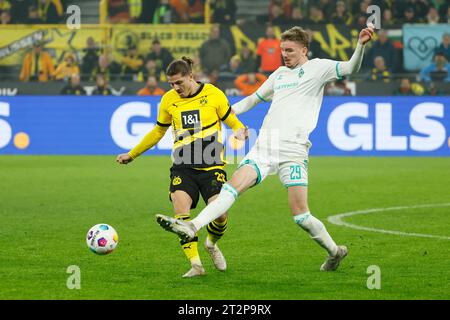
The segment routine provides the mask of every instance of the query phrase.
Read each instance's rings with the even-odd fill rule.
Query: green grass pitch
[[[318,271],[326,253],[293,223],[287,203],[287,192],[275,176],[269,177],[264,183],[241,196],[231,210],[228,230],[220,244],[228,262],[228,270],[223,273],[216,271],[201,244],[200,253],[208,276],[185,280],[180,276],[190,268],[174,234],[166,232],[156,224],[154,215],[158,213],[172,214],[168,193],[170,157],[143,157],[128,166],[117,165],[113,156],[0,156],[0,299],[293,299],[450,299],[450,240],[394,235],[357,230],[329,223],[326,218],[335,214],[366,209],[441,203],[450,203],[450,163],[448,158],[376,158],[316,157],[310,158],[309,197],[311,212],[323,221],[336,242],[349,246],[349,255],[335,273],[325,273]],[[349,223],[372,228],[450,237],[450,207],[429,207],[351,216],[344,220]],[[110,223],[118,232],[120,240],[116,251],[106,256],[97,256],[89,251],[85,242],[85,234],[96,223]],[[69,265],[79,266],[81,271],[81,289],[69,290],[66,285]],[[381,272],[381,289],[367,289],[368,266],[377,265]],[[202,245],[207,233],[203,229],[199,239]],[[236,166],[230,165],[227,170],[230,175]],[[201,202],[194,215],[205,205]]]

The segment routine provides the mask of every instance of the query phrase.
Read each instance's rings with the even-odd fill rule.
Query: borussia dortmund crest
[[[176,176],[175,176],[172,182],[172,183],[174,186],[178,185],[182,183],[182,179],[180,177]]]
[[[300,78],[304,75],[304,71],[303,68],[300,68],[298,75],[299,79]]]
[[[201,106],[205,106],[208,102],[206,98],[208,96],[205,96],[201,98],[200,103]]]

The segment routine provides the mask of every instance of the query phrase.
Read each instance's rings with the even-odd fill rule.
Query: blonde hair
[[[309,48],[310,43],[310,39],[309,34],[302,28],[297,26],[283,32],[281,35],[281,41],[292,41],[297,42],[301,44],[307,48]]]

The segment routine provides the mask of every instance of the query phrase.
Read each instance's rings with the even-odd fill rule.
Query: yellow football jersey
[[[161,101],[157,121],[158,137],[172,125],[174,144],[172,155],[174,168],[191,168],[207,170],[223,167],[225,163],[224,158],[224,146],[222,142],[221,120],[234,130],[245,127],[232,112],[227,98],[223,92],[212,84],[201,84],[199,90],[189,97],[183,98],[173,89],[164,94]],[[155,144],[155,135],[149,134],[144,139],[143,143],[135,147],[129,154],[134,158]],[[146,144],[145,139],[152,142]]]

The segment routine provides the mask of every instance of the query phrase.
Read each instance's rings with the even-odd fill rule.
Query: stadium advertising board
[[[128,150],[138,143],[155,125],[160,97],[36,97],[4,97],[0,99],[0,154],[117,154]],[[313,144],[310,155],[379,156],[450,156],[450,103],[448,97],[325,97],[317,127],[309,138]],[[232,132],[224,129],[228,155],[242,156],[253,144],[269,105],[262,103],[240,117],[243,122],[251,128],[251,139],[243,146],[236,145],[230,137]],[[172,137],[170,129],[162,140],[146,154],[155,155],[169,155],[172,147]],[[238,101],[240,97],[230,97],[230,104]]]

